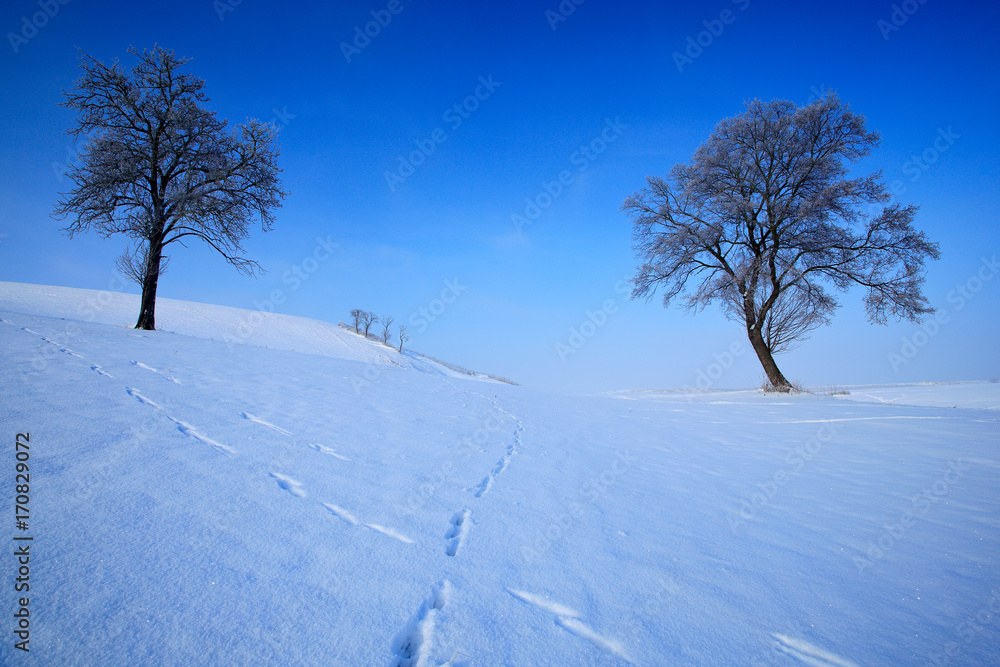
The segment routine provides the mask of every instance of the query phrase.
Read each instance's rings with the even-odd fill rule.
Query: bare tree
[[[378,316],[371,312],[362,311],[360,322],[364,329],[364,335],[367,339],[369,335],[369,330],[371,326],[379,321]]]
[[[394,321],[392,317],[386,317],[382,319],[382,333],[383,341],[385,345],[389,345],[389,341],[391,338],[391,332],[390,328],[393,322]]]
[[[353,320],[356,333],[360,333],[360,324],[362,316],[365,311],[358,309],[354,309],[350,311],[350,315]]]
[[[744,113],[719,123],[707,141],[698,148],[689,164],[677,164],[666,178],[648,177],[648,186],[626,199],[622,208],[632,217],[634,248],[641,262],[634,278],[633,298],[650,297],[662,287],[664,307],[679,297],[686,308],[697,311],[719,299],[726,315],[742,324],[773,388],[786,392],[791,386],[777,367],[772,354],[786,349],[826,322],[839,304],[822,286],[823,281],[844,292],[854,284],[865,288],[865,307],[871,322],[884,324],[889,316],[916,321],[933,310],[922,293],[925,259],[939,257],[938,247],[912,226],[917,207],[888,204],[890,197],[879,173],[847,179],[848,165],[870,154],[879,141],[879,134],[865,130],[865,120],[831,94],[800,108],[787,101],[749,102]]]
[[[82,52],[80,66],[83,72],[72,91],[66,91],[63,105],[80,113],[77,123],[68,133],[76,138],[89,137],[77,164],[67,171],[76,188],[60,197],[53,216],[74,219],[64,230],[71,236],[91,229],[105,237],[121,233],[130,239],[130,248],[119,260],[119,267],[142,285],[142,299],[136,328],[154,329],[156,292],[166,246],[192,237],[206,242],[241,272],[251,276],[261,266],[241,255],[251,222],[258,216],[263,231],[271,230],[274,219],[272,212],[286,195],[280,188],[274,125],[251,120],[232,131],[201,104],[207,102],[202,80],[180,71],[189,60],[157,46],[151,51],[128,50],[139,62],[127,73],[116,60],[109,66]]]
[[[130,242],[129,246],[116,260],[116,267],[120,273],[141,286],[145,277],[146,269],[149,264],[149,244]],[[158,272],[161,277],[166,271],[170,258],[162,254]]]
[[[399,353],[402,353],[403,345],[404,341],[409,340],[409,337],[407,333],[406,326],[401,323],[398,328],[398,333],[399,345],[398,349]]]

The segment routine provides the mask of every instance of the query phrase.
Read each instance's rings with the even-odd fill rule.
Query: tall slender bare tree
[[[76,187],[61,197],[53,213],[59,219],[72,218],[65,231],[71,236],[90,229],[106,237],[121,233],[130,239],[130,247],[120,259],[118,265],[143,286],[137,329],[155,329],[155,295],[164,264],[166,246],[192,238],[203,240],[240,271],[250,276],[261,267],[243,255],[242,243],[248,236],[251,222],[258,217],[263,231],[272,229],[273,211],[287,194],[280,187],[275,127],[252,119],[231,131],[205,107],[204,81],[181,71],[189,59],[177,57],[173,52],[157,46],[151,51],[128,50],[139,62],[127,73],[116,60],[109,66],[82,52],[81,56],[82,75],[66,95],[65,106],[78,112],[78,122],[68,133],[76,138],[88,136],[79,164],[67,172]]]
[[[878,172],[849,179],[847,166],[870,154],[881,138],[865,128],[865,121],[832,93],[801,108],[789,101],[749,102],[743,114],[721,121],[706,142],[698,148],[689,164],[677,164],[666,178],[648,177],[647,186],[625,200],[623,207],[632,220],[634,248],[641,262],[634,278],[633,298],[649,297],[662,288],[664,307],[679,298],[685,307],[697,311],[718,300],[727,316],[741,322],[772,387],[785,392],[791,387],[772,357],[827,321],[838,305],[822,282],[844,292],[852,286],[862,286],[869,320],[883,325],[890,316],[916,321],[933,310],[922,293],[925,259],[939,257],[939,248],[911,225],[918,208],[888,203],[891,198]]]
[[[394,321],[393,317],[384,317],[382,320],[382,335],[384,344],[388,345],[391,338],[391,326]]]

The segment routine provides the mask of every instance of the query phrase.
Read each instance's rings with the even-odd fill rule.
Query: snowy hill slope
[[[405,349],[402,355],[390,347],[374,344],[363,337],[333,324],[297,316],[158,298],[156,311],[159,331],[225,342],[229,346],[240,344],[319,355],[360,362],[406,367],[428,372],[452,376],[460,375],[454,371]],[[0,282],[0,310],[30,315],[65,318],[73,321],[103,323],[121,327],[133,327],[139,308],[139,296],[125,293],[5,282]]]
[[[206,321],[191,315],[191,336],[73,320],[76,303],[54,291],[43,306],[31,289],[7,286],[0,302],[0,417],[12,467],[16,433],[30,432],[30,518],[20,531],[9,513],[0,537],[31,536],[30,655],[14,648],[13,555],[1,556],[6,579],[0,664],[307,665],[767,665],[996,664],[1000,651],[1000,416],[995,411],[852,402],[824,396],[765,396],[755,392],[574,397],[387,364],[360,347],[326,355],[227,343],[210,322],[232,322],[225,310],[203,305]],[[272,337],[288,341],[310,325],[275,319]],[[4,506],[15,507],[13,474],[0,483]]]

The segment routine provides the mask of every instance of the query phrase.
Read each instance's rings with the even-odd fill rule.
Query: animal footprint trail
[[[785,635],[776,633],[771,635],[776,639],[776,648],[785,653],[812,667],[859,667],[855,662],[840,657],[808,642]]]
[[[59,351],[74,357],[81,359],[84,358],[70,349],[64,346],[59,343],[48,338],[44,336],[40,336],[42,340],[55,346],[59,349]]]
[[[472,524],[470,517],[471,515],[471,510],[466,509],[455,514],[451,520],[451,526],[445,536],[447,543],[445,551],[448,556],[452,557],[456,556],[459,550],[463,545],[466,539]]]
[[[433,661],[432,654],[435,649],[435,629],[438,613],[447,606],[452,595],[452,586],[447,579],[433,587],[430,594],[404,629],[396,637],[393,643],[393,653],[399,658],[393,663],[393,667],[427,667],[438,664]]]
[[[199,432],[195,427],[166,413],[161,406],[145,396],[133,387],[126,387],[125,392],[140,402],[164,413],[165,417],[176,425],[181,432],[224,453],[231,454],[237,454],[236,450],[230,447],[217,442]]]
[[[128,386],[126,389],[126,393],[135,398],[140,402],[144,404],[148,405],[158,410],[162,410],[161,406],[146,397],[137,390]]]
[[[497,477],[507,469],[512,458],[517,452],[521,443],[521,435],[523,428],[521,420],[511,413],[500,406],[495,399],[489,399],[496,410],[515,421],[515,428],[513,436],[513,441],[507,448],[503,455],[488,475],[476,486],[475,497],[479,498],[486,494],[492,487]]]
[[[414,540],[394,529],[379,524],[362,522],[350,511],[336,505],[323,502],[323,506],[334,515],[351,525],[366,528],[406,544],[415,544]]]
[[[243,418],[252,421],[284,435],[289,436],[294,436],[291,432],[262,419],[248,412],[242,412],[241,414]]]
[[[292,495],[298,497],[305,497],[306,495],[301,483],[287,476],[274,472],[269,473],[278,483],[279,487],[288,492]]]
[[[477,487],[475,497],[479,498],[489,491],[498,475],[505,471],[509,465],[511,458],[516,452],[516,445],[511,443],[507,448],[504,454],[491,471],[480,483]]]
[[[350,512],[338,506],[328,503],[322,503],[329,511],[350,524],[355,526],[359,524],[357,518]]]
[[[308,446],[312,449],[321,453],[326,454],[345,461],[350,461],[351,459],[341,455],[332,449],[319,444],[309,444]]]
[[[135,366],[149,371],[161,376],[170,381],[179,385],[183,384],[180,381],[173,377],[168,375],[162,371],[153,367],[147,365],[141,362],[133,360],[130,363]]]
[[[179,430],[186,435],[226,453],[231,454],[236,454],[236,450],[230,447],[217,442],[199,432],[196,428],[185,422],[168,415],[166,415],[169,420],[176,424]]]
[[[413,544],[414,540],[406,536],[391,528],[379,525],[380,524],[365,523],[364,526],[389,537],[408,544]]]
[[[581,620],[579,612],[563,604],[551,601],[539,595],[515,589],[507,588],[508,592],[515,597],[537,608],[554,615],[556,625],[568,631],[578,637],[586,640],[602,650],[628,662],[632,662],[619,642],[602,636],[587,625]]]
[[[113,379],[114,376],[110,375],[110,374],[103,370],[101,366],[95,364],[91,364],[91,369],[99,374]]]

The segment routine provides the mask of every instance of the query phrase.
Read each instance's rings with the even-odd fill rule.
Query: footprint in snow
[[[280,488],[281,488],[293,495],[299,497],[305,497],[306,493],[302,489],[301,483],[289,477],[273,472],[269,473],[277,482]]]
[[[319,444],[309,444],[308,446],[312,449],[321,453],[326,454],[345,461],[350,461],[350,459],[346,457],[341,455],[332,449]]]
[[[452,586],[449,581],[445,580],[433,587],[429,595],[406,626],[394,639],[392,649],[397,658],[392,667],[421,667],[431,664],[440,664],[433,661],[432,654],[434,650],[437,614],[449,603],[452,593]]]
[[[777,640],[776,648],[806,664],[816,667],[858,667],[857,663],[838,656],[803,640],[794,638],[786,635],[776,633],[771,635]]]
[[[242,416],[246,419],[252,421],[284,435],[288,436],[292,436],[292,433],[282,428],[264,420],[248,412],[241,412]]]
[[[446,550],[446,554],[451,557],[455,557],[464,543],[472,524],[470,517],[471,512],[468,508],[455,514],[451,520],[451,526],[445,536],[447,541]]]
[[[329,511],[344,521],[354,526],[361,526],[369,529],[404,543],[413,544],[414,540],[391,528],[372,523],[363,523],[350,511],[336,505],[328,503],[323,503],[323,506]]]
[[[631,662],[620,643],[614,640],[602,636],[587,625],[579,618],[579,612],[563,604],[551,601],[542,596],[519,590],[508,588],[508,592],[515,597],[541,610],[555,615],[555,623],[560,627],[577,636],[590,642],[602,650],[618,657],[626,661]]]

